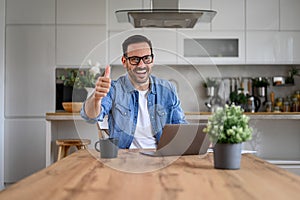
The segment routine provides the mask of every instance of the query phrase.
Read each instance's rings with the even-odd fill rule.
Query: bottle
[[[272,107],[274,107],[275,103],[275,95],[273,91],[270,93],[270,99]]]
[[[295,96],[298,100],[300,103],[300,90],[296,90],[298,91],[295,91]]]
[[[269,100],[266,104],[266,112],[272,112],[272,102],[270,101]]]
[[[291,110],[293,112],[299,112],[299,102],[297,98],[295,96],[292,101],[292,105]]]
[[[290,103],[287,101],[285,101],[283,105],[283,112],[290,112]]]

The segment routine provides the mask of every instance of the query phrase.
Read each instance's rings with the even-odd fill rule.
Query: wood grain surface
[[[243,199],[264,199],[299,199],[300,185],[300,177],[266,162],[250,154],[242,154],[241,170],[218,170],[213,168],[213,154],[210,153],[204,156],[190,156],[157,158],[144,156],[133,150],[119,150],[119,156],[115,159],[99,159],[99,153],[92,150],[80,150],[43,170],[24,179],[5,190],[0,192],[0,199],[7,199],[11,200],[16,199],[86,199],[90,200],[97,199],[126,199],[130,200],[139,199],[170,199],[174,200],[179,199]]]

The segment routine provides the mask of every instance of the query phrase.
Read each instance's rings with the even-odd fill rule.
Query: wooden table
[[[98,153],[93,150],[80,150],[46,168],[39,172],[28,177],[13,185],[7,189],[0,192],[0,199],[53,199],[57,200],[62,199],[127,199],[131,200],[136,199],[220,199],[264,199],[299,199],[300,185],[300,176],[295,175],[262,160],[250,154],[242,154],[241,170],[218,170],[213,168],[213,155],[210,153],[200,158],[200,156],[191,156],[156,158],[144,156],[133,150],[119,150],[119,156],[115,159],[100,159]],[[136,173],[139,171],[149,171],[142,173]]]

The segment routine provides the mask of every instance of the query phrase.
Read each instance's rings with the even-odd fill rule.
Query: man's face
[[[151,59],[151,50],[149,46],[146,42],[141,42],[143,43],[138,43],[130,44],[127,49],[127,57],[122,56],[122,62],[125,69],[126,67],[130,79],[135,88],[139,89],[141,87],[145,88],[145,85],[148,89],[149,81],[149,77],[151,73],[153,64],[153,62]],[[150,59],[152,63],[145,64],[144,61],[147,63]],[[142,56],[145,59],[140,59]],[[139,59],[141,60],[138,62]]]

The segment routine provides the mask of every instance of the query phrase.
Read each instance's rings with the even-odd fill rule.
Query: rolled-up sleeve
[[[89,118],[86,113],[84,107],[85,109],[85,101],[81,109],[80,114],[83,119],[87,122],[93,124],[97,123],[99,121],[103,121],[104,115],[103,117],[103,112],[102,112],[95,118]]]

